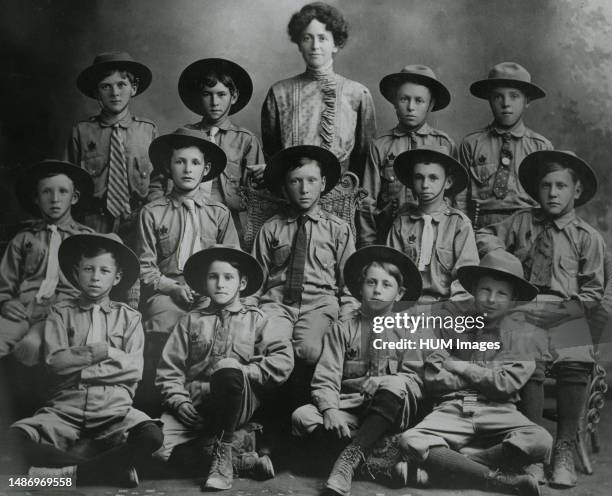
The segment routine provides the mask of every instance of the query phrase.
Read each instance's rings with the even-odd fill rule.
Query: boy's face
[[[557,217],[569,212],[573,210],[575,201],[579,198],[582,191],[580,182],[575,183],[569,170],[564,169],[547,173],[540,181],[539,186],[539,200],[543,210],[550,216]]]
[[[404,292],[404,288],[399,286],[397,280],[390,274],[380,266],[371,266],[367,269],[361,288],[362,306],[371,313],[384,313],[392,307],[394,303],[400,300],[403,296]]]
[[[102,299],[108,295],[114,286],[115,286],[121,281],[121,273],[116,263],[114,256],[107,252],[90,258],[82,256],[76,268],[79,286],[88,299],[96,301]]]
[[[413,188],[415,193],[418,197],[420,204],[430,204],[443,199],[445,191],[452,185],[452,177],[447,176],[445,169],[442,165],[435,163],[416,163],[413,169]]]
[[[291,170],[286,174],[285,183],[285,192],[289,201],[298,211],[306,212],[313,208],[316,204],[325,188],[326,182],[326,178],[322,176],[320,167],[318,162],[309,159],[299,167]]]
[[[512,283],[506,280],[494,278],[490,276],[484,276],[479,279],[474,292],[475,302],[477,311],[481,313],[486,313],[487,320],[494,320],[498,319],[507,313],[514,305],[514,291]]]
[[[239,271],[228,262],[220,261],[215,261],[210,264],[206,277],[206,287],[208,295],[216,305],[223,306],[230,304],[236,299],[240,297],[240,292],[246,288],[247,280],[245,276],[240,276]]]
[[[238,97],[237,93],[232,94],[229,88],[219,81],[214,87],[205,86],[202,91],[201,97],[204,115],[204,119],[211,124],[221,122],[228,114],[233,104],[236,103]]]
[[[396,91],[396,95],[394,105],[399,123],[406,129],[410,130],[420,128],[425,121],[433,105],[430,91],[427,87],[410,82],[406,82],[399,86]]]
[[[210,163],[205,162],[205,158],[203,153],[198,147],[192,146],[193,147],[182,148],[173,150],[170,161],[170,173],[175,186],[180,190],[188,192],[195,190],[199,185],[203,176],[209,173],[211,168]]]
[[[338,48],[335,43],[333,35],[326,27],[327,26],[314,18],[302,33],[300,41],[298,45],[300,52],[307,66],[313,69],[318,69],[326,67],[332,62],[333,54],[338,53]]]
[[[75,190],[73,181],[69,177],[64,174],[60,174],[54,176],[43,178],[38,182],[37,193],[34,201],[39,207],[44,219],[53,222],[57,222],[61,220],[69,214],[71,206],[76,204],[79,199],[79,193]]]
[[[101,105],[105,110],[114,115],[120,114],[128,107],[130,99],[136,94],[137,86],[131,83],[127,75],[123,77],[119,71],[115,71],[110,75],[101,80],[98,84],[98,99]]]
[[[507,87],[492,88],[489,98],[489,103],[497,126],[508,129],[513,127],[522,117],[525,110],[530,105],[526,96],[520,89]]]

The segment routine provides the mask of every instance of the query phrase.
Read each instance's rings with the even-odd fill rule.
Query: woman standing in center
[[[374,105],[371,94],[365,86],[335,73],[333,69],[333,57],[346,43],[348,36],[348,24],[338,9],[321,2],[304,5],[301,10],[293,15],[288,25],[288,32],[292,42],[296,43],[306,65],[306,71],[299,75],[275,83],[268,92],[262,111],[262,135],[265,154],[270,157],[286,147],[307,144],[320,146],[333,152],[341,162],[343,172],[349,170],[361,177],[370,141],[375,137],[376,129]]]

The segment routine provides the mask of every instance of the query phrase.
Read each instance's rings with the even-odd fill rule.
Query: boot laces
[[[362,460],[366,460],[360,448],[356,446],[348,447],[342,452],[338,461],[337,468],[338,472],[340,472],[342,476],[349,479],[352,478],[354,470]]]

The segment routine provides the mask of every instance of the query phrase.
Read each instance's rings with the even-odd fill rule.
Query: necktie
[[[432,221],[432,216],[425,214],[423,218],[424,223],[421,241],[420,252],[418,267],[419,271],[424,271],[431,261],[434,239],[434,235]]]
[[[92,306],[91,313],[91,324],[86,340],[86,344],[98,343],[102,342],[106,342],[106,338],[104,330],[102,324],[102,320],[100,306],[96,304]]]
[[[414,132],[410,132],[408,133],[410,145],[410,150],[413,150],[418,148],[416,140],[415,133]]]
[[[213,126],[209,129],[208,133],[208,137],[209,141],[213,142],[213,143],[217,144],[215,138],[219,131],[219,128],[215,126]]]
[[[530,282],[538,287],[550,290],[552,278],[552,268],[554,249],[552,231],[552,224],[547,224],[542,232],[538,236],[535,241],[531,267]]]
[[[502,136],[502,146],[500,154],[500,161],[495,176],[493,188],[493,192],[496,198],[502,199],[506,196],[508,188],[508,182],[510,175],[510,167],[512,163],[512,152],[510,147],[511,143],[511,133],[504,133]]]
[[[127,168],[124,142],[119,124],[112,125],[114,126],[111,133],[110,148],[109,173],[107,191],[107,208],[110,214],[116,218],[120,218],[122,214],[129,214],[131,210],[129,201],[130,199],[128,183]]]
[[[284,288],[284,303],[291,305],[300,303],[303,290],[304,272],[306,258],[307,244],[307,238],[306,223],[309,218],[305,215],[301,215],[296,221],[298,228],[294,238],[292,253],[287,273],[287,281]]]
[[[184,208],[182,209],[183,225],[183,234],[179,244],[178,268],[182,271],[187,259],[194,253],[201,249],[199,231],[199,223],[196,215],[195,204],[194,200],[190,198],[183,198],[182,203]]]
[[[61,236],[56,225],[52,224],[47,226],[47,229],[50,233],[46,272],[45,277],[36,295],[36,300],[38,304],[43,303],[43,301],[50,298],[54,295],[59,279],[59,269],[58,252],[61,241]]]

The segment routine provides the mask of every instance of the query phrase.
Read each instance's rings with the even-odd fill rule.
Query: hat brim
[[[425,75],[399,72],[387,75],[380,81],[379,88],[381,93],[390,103],[394,104],[395,100],[395,92],[397,87],[401,84],[407,82],[412,82],[429,88],[434,99],[434,105],[431,111],[436,111],[441,110],[449,105],[451,98],[450,93],[446,87],[438,80]]]
[[[466,265],[458,268],[457,273],[458,280],[461,284],[470,294],[474,295],[474,290],[478,280],[484,276],[491,276],[495,278],[501,278],[510,281],[515,289],[515,300],[525,302],[533,300],[538,295],[538,289],[533,285],[524,279],[503,270],[494,269],[489,267],[483,267],[476,265]]]
[[[397,156],[393,166],[396,177],[404,184],[411,189],[413,189],[413,169],[415,164],[421,162],[432,163],[438,163],[450,171],[453,181],[452,186],[446,191],[446,196],[453,197],[468,187],[469,179],[468,173],[464,166],[449,155],[433,150],[423,148],[406,151]]]
[[[26,167],[19,171],[16,183],[16,190],[17,198],[21,206],[30,214],[39,217],[41,213],[39,207],[35,201],[36,194],[39,181],[43,178],[50,175],[64,174],[72,180],[76,189],[79,193],[79,201],[72,207],[73,211],[83,211],[91,201],[94,191],[94,184],[91,175],[85,170],[71,163],[57,160],[44,160],[30,166]]]
[[[71,284],[78,288],[78,281],[75,275],[75,267],[85,249],[93,245],[104,249],[113,254],[122,273],[121,281],[113,288],[113,292],[117,292],[124,291],[132,287],[139,277],[140,267],[139,259],[133,251],[125,245],[106,236],[99,234],[78,234],[66,238],[61,244],[58,253],[59,264],[63,274]]]
[[[282,195],[286,174],[290,165],[300,158],[306,157],[317,161],[321,165],[322,174],[326,180],[326,184],[322,195],[326,194],[334,188],[340,179],[341,175],[341,166],[337,157],[330,151],[320,147],[312,145],[299,145],[284,149],[277,153],[271,158],[264,171],[264,180],[267,188],[272,192],[278,195]]]
[[[200,115],[204,115],[200,86],[203,74],[212,71],[229,75],[232,79],[238,91],[238,96],[237,100],[230,108],[229,115],[237,113],[247,105],[251,98],[253,91],[253,84],[248,72],[239,65],[229,60],[218,58],[210,58],[197,61],[191,64],[181,73],[178,84],[179,95],[184,104],[193,112]]]
[[[112,61],[102,62],[88,67],[81,72],[77,78],[77,86],[80,91],[87,96],[94,99],[98,99],[98,84],[101,78],[101,75],[110,70],[116,69],[118,67],[123,68],[134,75],[138,80],[138,84],[136,94],[137,95],[143,92],[150,86],[152,79],[152,72],[148,67],[141,63],[133,61],[122,61]]]
[[[534,100],[542,98],[546,96],[545,91],[535,84],[514,79],[498,78],[492,78],[476,81],[470,87],[470,91],[473,96],[483,99],[488,100],[490,93],[493,88],[506,87],[517,88],[521,90],[530,100]]]
[[[594,170],[584,161],[578,157],[558,150],[542,150],[531,153],[523,159],[519,167],[519,180],[522,186],[531,197],[539,203],[539,184],[538,179],[540,168],[545,164],[553,162],[558,163],[575,171],[581,182],[582,188],[582,192],[580,196],[574,203],[575,207],[581,206],[591,200],[596,194],[598,181]]]
[[[403,276],[405,292],[401,300],[410,301],[414,301],[418,300],[422,293],[423,282],[419,270],[411,259],[403,253],[393,248],[382,245],[371,245],[355,252],[349,257],[345,264],[343,272],[344,281],[351,294],[357,298],[361,298],[361,275],[364,267],[373,262],[384,262],[394,264],[399,270]]]
[[[203,152],[205,161],[211,165],[209,173],[203,176],[201,182],[209,181],[219,176],[224,171],[227,164],[227,157],[224,151],[216,144],[208,140],[194,136],[173,133],[160,136],[154,140],[149,147],[149,157],[155,170],[165,174],[169,174],[169,163],[172,151],[171,150],[195,146]]]
[[[257,260],[249,254],[236,248],[224,247],[211,247],[193,254],[186,262],[183,271],[185,281],[193,290],[202,295],[206,295],[206,273],[210,265],[214,261],[219,261],[232,262],[238,264],[241,274],[247,277],[247,284],[245,288],[241,293],[242,297],[249,296],[257,292],[263,283],[264,277],[263,269]]]

